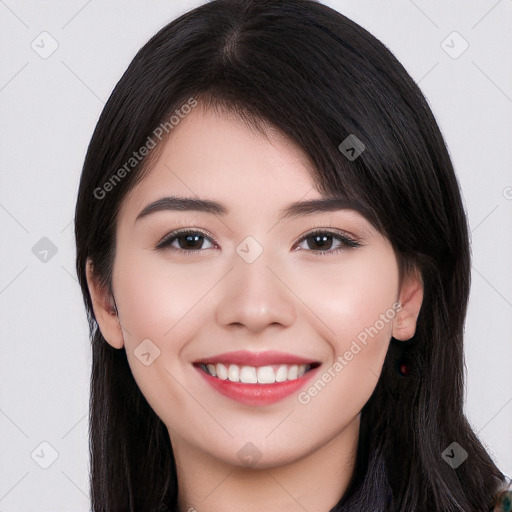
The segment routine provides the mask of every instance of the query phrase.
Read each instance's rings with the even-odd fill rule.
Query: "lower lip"
[[[307,381],[311,379],[316,372],[318,368],[310,370],[300,377],[291,381],[277,382],[270,384],[248,384],[219,379],[208,374],[196,365],[196,369],[208,383],[217,391],[223,395],[246,405],[257,406],[269,405],[277,402],[285,398],[298,391]]]

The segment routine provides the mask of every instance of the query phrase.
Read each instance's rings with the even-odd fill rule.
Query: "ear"
[[[408,340],[414,336],[416,329],[417,320],[423,300],[423,283],[420,272],[416,270],[408,273],[402,281],[399,297],[399,301],[402,306],[393,321],[393,330],[392,335],[395,339],[403,341]]]
[[[88,258],[86,269],[86,275],[88,287],[92,302],[94,315],[102,334],[106,341],[113,347],[119,349],[124,346],[124,342],[123,335],[116,308],[113,296],[105,287],[101,285],[97,277],[94,273],[92,261]]]

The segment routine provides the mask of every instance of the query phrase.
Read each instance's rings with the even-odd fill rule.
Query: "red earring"
[[[399,364],[399,372],[402,376],[406,377],[409,375],[410,371],[409,365],[403,362]]]

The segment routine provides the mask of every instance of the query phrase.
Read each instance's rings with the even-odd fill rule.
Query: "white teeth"
[[[288,379],[287,378],[288,370],[286,365],[281,365],[278,369],[278,370],[275,376],[275,381],[278,382],[283,382]]]
[[[284,364],[280,365],[258,367],[246,366],[241,367],[235,364],[226,365],[220,363],[216,364],[206,364],[202,366],[209,374],[222,380],[228,380],[232,382],[271,384],[277,382],[291,381],[303,376],[312,366],[304,364],[300,365],[288,365]]]
[[[233,382],[239,382],[240,370],[238,366],[233,364],[232,363],[229,367],[228,375],[228,379]]]
[[[240,382],[245,383],[256,383],[258,382],[257,378],[256,369],[255,367],[245,366],[243,366],[240,371]]]
[[[258,383],[267,384],[276,382],[275,381],[275,375],[272,366],[267,366],[263,367],[259,367],[257,370],[257,379]]]
[[[228,376],[228,373],[226,368],[223,364],[219,363],[216,366],[216,375],[219,379],[223,380],[227,380]]]
[[[298,367],[297,365],[293,365],[288,369],[287,380],[295,380],[298,376]]]

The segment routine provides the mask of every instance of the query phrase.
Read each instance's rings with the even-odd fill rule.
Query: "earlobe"
[[[416,326],[423,299],[423,283],[421,275],[417,270],[408,274],[403,281],[400,292],[399,301],[402,307],[397,314],[393,322],[393,331],[392,336],[396,339],[402,341],[408,340],[414,336],[416,330]]]
[[[101,285],[97,277],[94,273],[93,268],[92,261],[88,258],[86,269],[86,275],[89,291],[91,297],[95,318],[102,334],[106,341],[114,348],[121,349],[124,345],[123,335],[117,312],[117,310],[113,296],[105,287]]]

